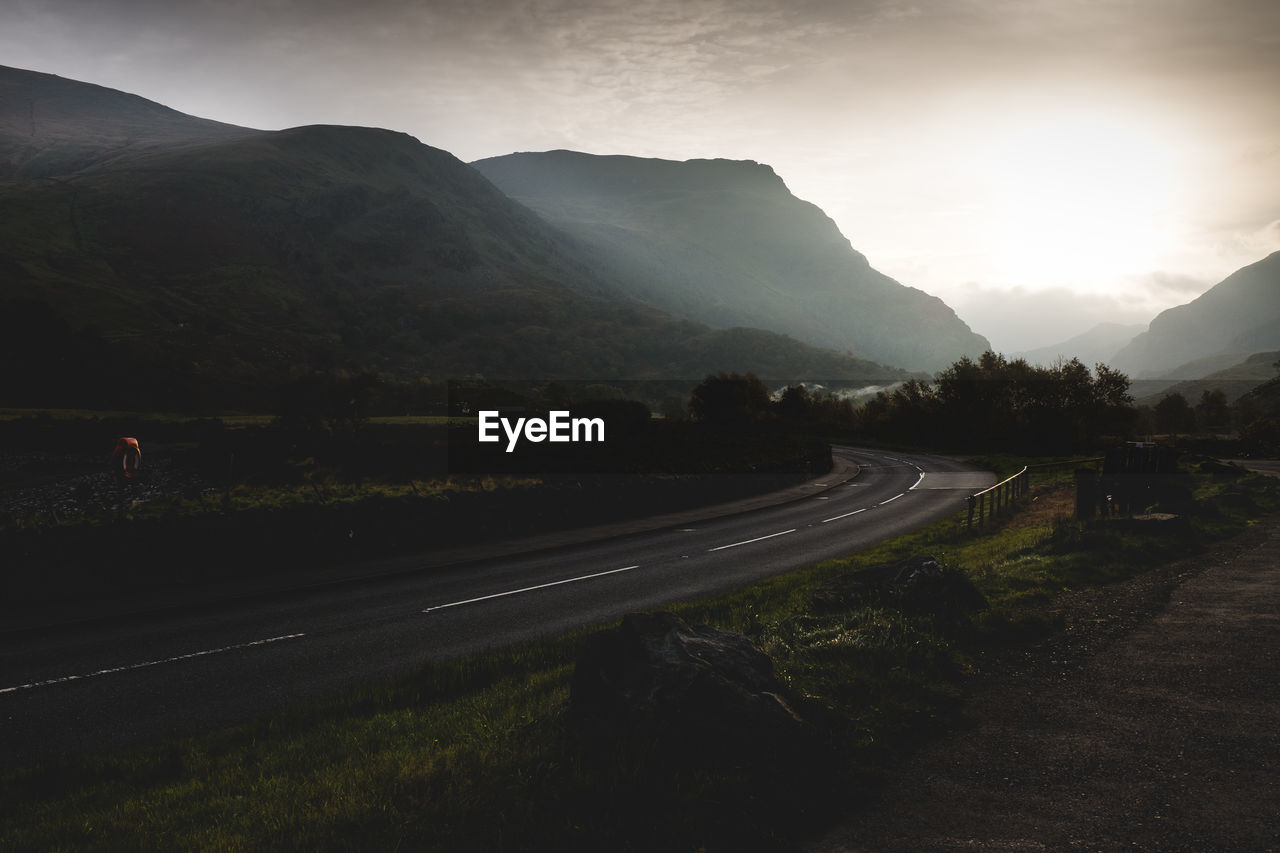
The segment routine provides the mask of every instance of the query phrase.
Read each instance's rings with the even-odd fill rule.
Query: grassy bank
[[[416,674],[235,728],[149,750],[48,763],[8,773],[0,781],[0,848],[162,850],[394,849],[715,850],[780,849],[867,789],[912,746],[943,731],[956,717],[966,678],[990,652],[1031,644],[1056,630],[1055,597],[1059,591],[1126,578],[1244,529],[1257,517],[1280,510],[1280,480],[1248,477],[1193,463],[1181,490],[1169,493],[1178,518],[1140,523],[1125,519],[1080,523],[1069,519],[1074,494],[1060,478],[1039,483],[1016,513],[978,534],[964,533],[955,517],[850,558],[801,570],[716,599],[675,607],[686,620],[744,632],[771,656],[792,704],[809,723],[816,760],[779,765],[748,754],[695,764],[623,747],[605,756],[582,747],[566,714],[573,660],[584,633],[427,668]],[[924,553],[964,572],[991,604],[969,618],[909,614],[885,604],[834,610],[815,607],[815,593],[823,583],[857,567]]]

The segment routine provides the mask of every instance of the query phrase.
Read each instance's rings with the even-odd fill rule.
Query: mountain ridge
[[[860,356],[913,369],[940,369],[961,355],[975,356],[991,345],[968,328],[942,300],[878,273],[818,206],[795,197],[772,169],[754,161],[708,160],[675,161],[559,150],[487,158],[471,164],[503,190],[594,251],[596,259],[626,286],[623,292],[684,317],[718,326],[767,324],[773,328],[816,345],[848,350]]]
[[[568,238],[455,157],[398,131],[325,125],[262,132],[195,119],[124,93],[28,72],[0,69],[0,159],[11,171],[0,183],[0,300],[7,310],[0,354],[37,366],[23,387],[72,386],[109,400],[119,387],[108,376],[130,375],[132,388],[149,388],[153,402],[173,389],[221,389],[246,405],[264,406],[264,387],[312,369],[371,370],[405,378],[485,375],[530,378],[698,378],[717,370],[754,371],[776,377],[903,377],[903,371],[821,350],[769,331],[731,335],[681,320],[610,291]],[[32,101],[57,120],[48,132],[19,134]],[[77,367],[64,353],[92,353]],[[34,80],[39,91],[24,96],[22,84]]]
[[[121,157],[165,147],[239,138],[264,132],[191,116],[136,95],[93,84],[7,66],[0,66],[0,149],[7,153],[0,161],[0,180],[40,178],[68,174]]]
[[[1030,363],[1049,366],[1059,359],[1077,358],[1084,364],[1110,363],[1114,356],[1138,334],[1147,329],[1147,325],[1125,325],[1114,323],[1099,323],[1082,333],[1055,344],[1030,350],[1015,352],[1013,356],[1023,358]]]
[[[1113,366],[1139,378],[1190,380],[1199,376],[1174,375],[1184,365],[1209,359],[1215,370],[1244,360],[1252,353],[1280,348],[1280,252],[1274,252],[1263,259],[1239,269],[1191,302],[1166,310],[1153,319],[1147,331],[1137,336],[1117,354]]]

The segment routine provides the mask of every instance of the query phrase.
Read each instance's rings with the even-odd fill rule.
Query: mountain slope
[[[818,207],[795,198],[771,168],[750,161],[698,160],[683,162],[556,151],[499,156],[471,164],[500,188],[591,248],[600,264],[624,284],[626,292],[673,313],[718,326],[744,325],[772,328],[814,344],[849,351],[866,358],[916,369],[939,369],[964,354],[976,355],[989,347],[987,340],[973,333],[940,299],[902,285],[873,269]]]
[[[37,122],[34,135],[0,137],[0,162],[11,163],[11,178],[0,183],[0,355],[32,366],[15,379],[25,395],[72,404],[96,392],[107,401],[148,388],[153,405],[232,399],[261,407],[266,386],[315,367],[375,370],[404,378],[468,376],[547,378],[696,378],[715,370],[752,370],[780,378],[901,376],[894,371],[761,331],[750,340],[674,318],[608,291],[570,241],[447,152],[426,146],[406,134],[367,128],[316,126],[273,132],[252,131],[193,119],[122,93],[0,68],[0,127],[21,127],[23,111],[58,116],[54,131]]]
[[[1137,399],[1140,404],[1155,405],[1167,395],[1178,393],[1193,404],[1197,403],[1205,391],[1220,390],[1224,392],[1229,403],[1234,403],[1243,396],[1274,378],[1276,371],[1273,366],[1280,357],[1280,351],[1269,351],[1254,354],[1242,361],[1225,368],[1208,372],[1200,378],[1174,383]],[[1196,373],[1197,369],[1187,368],[1183,373]]]
[[[1139,335],[1116,355],[1113,366],[1137,378],[1195,379],[1210,371],[1243,361],[1252,353],[1280,348],[1280,251],[1234,273],[1193,301],[1163,312],[1152,321],[1148,331]],[[1205,360],[1209,367],[1194,375],[1185,375],[1203,368],[1182,366]]]
[[[1101,323],[1089,330],[1060,343],[1014,354],[1033,364],[1050,366],[1060,359],[1078,358],[1082,363],[1091,366],[1098,363],[1110,363],[1114,356],[1137,335],[1145,331],[1145,326],[1129,326],[1111,323]]]
[[[261,132],[192,117],[134,95],[47,74],[0,66],[0,180],[47,177],[66,174],[120,157],[156,149],[194,143],[233,139]]]

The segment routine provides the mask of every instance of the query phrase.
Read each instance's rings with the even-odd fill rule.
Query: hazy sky
[[[1280,248],[1280,6],[1276,0],[690,0],[447,0],[443,3],[394,0],[5,0],[0,9],[0,62],[134,92],[188,113],[268,130],[310,123],[363,124],[402,130],[468,161],[499,154],[560,148],[676,159],[722,157],[770,163],[795,194],[822,207],[877,269],[947,300],[972,327],[1006,352],[1055,343],[1099,321],[1146,322],[1160,310],[1189,300],[1236,269]]]

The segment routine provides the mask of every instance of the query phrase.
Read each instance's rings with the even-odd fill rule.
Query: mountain
[[[873,269],[818,207],[796,198],[770,167],[750,161],[706,160],[674,161],[553,151],[514,154],[482,160],[471,164],[504,191],[589,248],[609,279],[621,281],[626,293],[675,314],[717,326],[758,326],[781,331],[808,343],[848,351],[864,358],[914,369],[939,370],[966,354],[975,356],[990,347],[986,339],[973,333],[942,300],[901,284]]]
[[[140,152],[207,142],[240,138],[261,132],[249,129],[192,117],[134,95],[47,74],[0,66],[0,180],[45,178],[72,173],[83,168]]]
[[[1154,405],[1166,396],[1175,393],[1180,394],[1193,405],[1197,403],[1205,391],[1220,390],[1224,392],[1229,403],[1233,403],[1261,385],[1273,379],[1276,373],[1274,365],[1280,357],[1280,351],[1269,351],[1254,354],[1242,361],[1226,368],[1207,372],[1200,378],[1164,385],[1156,392],[1138,397],[1137,403]],[[1205,363],[1200,361],[1200,367],[1188,367],[1183,371],[1184,375],[1191,375],[1202,369]],[[1139,382],[1139,393],[1143,393]]]
[[[1151,323],[1148,331],[1136,337],[1116,355],[1112,365],[1136,378],[1196,379],[1208,373],[1243,361],[1252,353],[1280,348],[1280,251],[1234,273],[1191,302],[1162,312]]]
[[[1237,403],[1241,408],[1255,412],[1259,417],[1272,419],[1273,425],[1280,420],[1280,377],[1276,377],[1259,385],[1240,397]]]
[[[125,93],[26,71],[0,70],[0,293],[0,356],[28,367],[10,378],[8,400],[41,398],[79,406],[128,399],[168,407],[232,400],[241,405],[266,405],[263,388],[313,368],[371,370],[406,379],[484,375],[491,378],[697,378],[717,370],[752,371],[782,379],[902,377],[904,373],[764,331],[714,330],[619,296],[570,240],[452,155],[401,133],[371,128],[312,126],[267,133],[193,118]]]
[[[1077,358],[1083,363],[1090,366],[1100,363],[1109,364],[1116,354],[1137,335],[1146,330],[1146,326],[1102,323],[1083,333],[1060,343],[1022,352],[1014,353],[1014,357],[1020,357],[1032,364],[1050,366],[1059,360]]]

